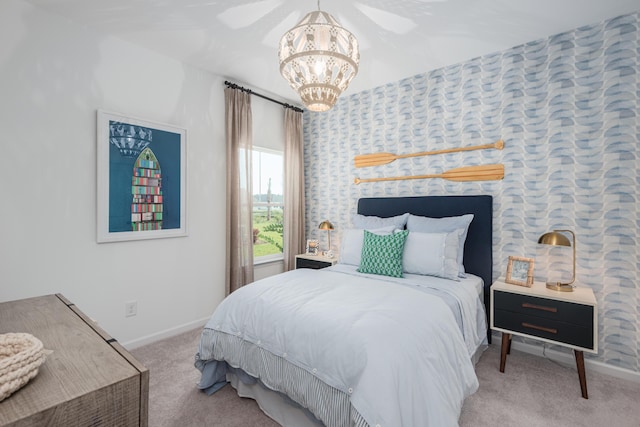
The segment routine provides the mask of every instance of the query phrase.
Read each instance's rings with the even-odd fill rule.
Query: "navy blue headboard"
[[[358,202],[357,213],[364,215],[373,215],[381,217],[388,217],[400,215],[407,212],[415,215],[439,218],[450,216],[458,216],[471,213],[475,215],[470,225],[464,249],[464,261],[465,271],[481,277],[484,282],[485,307],[487,311],[487,321],[489,317],[489,288],[493,282],[492,237],[492,196],[486,195],[473,195],[471,196],[432,196],[361,198]]]

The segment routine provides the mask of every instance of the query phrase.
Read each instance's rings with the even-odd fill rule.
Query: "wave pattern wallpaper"
[[[536,281],[571,276],[571,251],[538,246],[537,237],[553,229],[572,229],[577,235],[577,284],[592,288],[599,304],[599,354],[585,357],[640,373],[640,279],[639,274],[640,122],[640,20],[637,12],[581,28],[345,97],[328,113],[304,112],[305,176],[307,208],[307,238],[318,238],[324,251],[327,237],[316,226],[326,218],[334,224],[333,249],[339,250],[341,231],[350,227],[359,197],[466,194],[491,194],[494,198],[494,279],[504,276],[509,255],[535,258]],[[497,163],[505,164],[505,176],[503,181],[461,182],[433,179],[353,184],[354,178],[386,177],[440,173],[456,167]],[[356,169],[353,162],[354,155],[379,152],[400,154],[490,143],[503,138],[506,148],[396,160],[386,165]]]

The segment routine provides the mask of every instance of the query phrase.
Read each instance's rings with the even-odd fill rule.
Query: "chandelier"
[[[359,57],[358,41],[353,34],[344,28],[329,14],[320,10],[320,5],[318,0],[318,10],[309,13],[293,28],[284,34],[280,41],[279,52],[280,72],[290,85],[299,95],[303,103],[309,110],[319,112],[326,111],[333,107],[341,93],[345,90],[358,71]]]

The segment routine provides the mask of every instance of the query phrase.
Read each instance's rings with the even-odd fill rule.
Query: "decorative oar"
[[[397,155],[395,154],[385,152],[359,155],[356,155],[354,159],[355,167],[357,168],[382,165],[390,163],[397,159],[442,154],[467,151],[496,148],[497,149],[502,150],[504,146],[503,140],[499,140],[494,143],[488,144],[439,150]]]
[[[485,165],[471,166],[452,169],[439,174],[417,175],[412,176],[394,177],[368,178],[365,179],[355,178],[355,184],[367,182],[390,181],[418,179],[440,178],[452,181],[464,182],[469,181],[479,181],[500,180],[504,178],[504,164],[492,164],[490,165]]]

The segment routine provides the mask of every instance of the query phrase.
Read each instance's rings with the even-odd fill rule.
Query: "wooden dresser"
[[[35,378],[0,403],[0,426],[63,426],[68,427],[102,426],[148,426],[148,395],[149,371],[131,356],[120,344],[101,329],[73,304],[58,294],[0,303],[0,333],[23,332],[32,334],[43,342],[44,348],[51,351]]]

